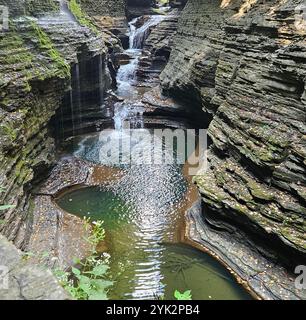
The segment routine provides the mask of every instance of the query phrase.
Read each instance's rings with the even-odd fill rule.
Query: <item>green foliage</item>
[[[156,8],[152,8],[152,11],[157,14],[160,15],[166,15],[167,13],[166,12],[161,10],[162,9]]]
[[[0,211],[2,211],[10,209],[16,207],[13,205],[1,205],[0,207]]]
[[[94,33],[98,34],[99,33],[97,28],[96,27],[92,22],[88,16],[82,11],[81,7],[78,3],[77,0],[70,0],[69,3],[69,8],[72,13],[75,17],[78,22],[83,26],[85,26],[91,29]]]
[[[77,300],[107,300],[107,289],[114,284],[113,282],[106,279],[107,273],[109,269],[108,262],[109,258],[104,257],[103,262],[100,256],[96,254],[96,246],[105,238],[105,231],[103,227],[103,221],[96,221],[91,224],[90,219],[84,219],[85,227],[86,232],[90,229],[90,235],[85,239],[92,245],[91,255],[83,261],[74,258],[74,263],[80,267],[78,268],[72,267],[70,272],[60,270],[56,270],[54,272],[62,286]]]
[[[49,37],[35,22],[31,21],[31,25],[35,33],[35,34],[39,41],[39,45],[40,49],[48,51],[47,52],[47,53],[52,61],[56,64],[59,69],[61,75],[65,77],[70,77],[70,66],[56,49],[53,44],[51,39]]]
[[[13,205],[0,205],[0,211],[2,211],[10,209],[16,207]],[[0,189],[0,193],[3,193],[5,191],[1,186]],[[0,224],[4,224],[5,222],[2,220],[0,220]]]
[[[92,251],[95,252],[96,247],[105,237],[105,231],[103,227],[103,223],[105,222],[99,220],[92,223],[91,224],[90,218],[84,218],[84,222],[85,230],[88,231],[91,229],[90,235],[84,239],[92,245]]]
[[[68,272],[60,270],[56,270],[54,272],[58,279],[61,285],[70,293],[72,297],[78,300],[107,300],[107,289],[114,283],[105,279],[107,272],[109,268],[106,261],[102,262],[100,257],[96,256],[91,256],[85,260],[85,262],[80,263],[81,268],[72,267],[71,272]]]
[[[191,290],[188,290],[183,293],[182,293],[177,290],[176,290],[174,294],[174,297],[178,300],[192,300]]]

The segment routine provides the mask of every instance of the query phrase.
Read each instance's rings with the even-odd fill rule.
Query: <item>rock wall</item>
[[[7,241],[7,239],[0,235],[0,256],[1,266],[5,266],[8,270],[0,270],[6,273],[8,289],[2,286],[0,289],[0,299],[3,300],[70,300],[71,298],[58,283],[53,276],[52,272],[41,266],[34,265],[27,260],[21,251],[17,250],[13,244]],[[3,286],[5,277],[1,273],[1,283]]]
[[[48,13],[53,12],[57,12],[59,9],[59,0],[18,0],[14,1],[10,0],[1,0],[0,5],[8,6],[9,8],[10,17],[12,17],[24,15],[39,15]]]
[[[209,170],[195,178],[203,199],[204,211],[204,218],[220,232],[226,232],[225,222],[244,230],[249,237],[264,239],[265,247],[274,248],[273,260],[284,263],[292,272],[297,264],[305,263],[306,241],[305,233],[306,197],[306,142],[305,138],[306,126],[306,55],[305,2],[297,0],[275,1],[239,0],[189,0],[180,18],[178,30],[169,62],[161,76],[162,85],[165,91],[176,97],[189,98],[190,108],[202,108],[210,122],[208,133],[212,141],[209,153]],[[268,255],[267,251],[261,249],[262,255]]]
[[[136,74],[139,81],[144,82],[148,85],[155,85],[159,84],[159,76],[169,59],[172,46],[172,42],[177,30],[177,25],[179,14],[179,10],[174,10],[171,14],[167,16],[156,26],[151,30],[149,35],[144,44],[143,53],[140,59]]]
[[[80,0],[81,5],[89,15],[94,16],[104,16],[117,17],[121,17],[125,16],[126,4],[126,0],[111,0],[113,1],[105,0]]]
[[[51,17],[42,17],[38,19],[21,17],[16,20],[12,19],[9,31],[0,33],[0,179],[0,185],[5,191],[0,194],[0,203],[13,204],[15,208],[0,213],[0,231],[11,240],[20,248],[26,248],[30,236],[32,232],[32,220],[33,204],[31,196],[34,187],[45,175],[55,159],[54,143],[49,128],[49,122],[61,105],[63,97],[75,79],[71,71],[81,55],[84,64],[99,57],[106,59],[107,51],[101,35],[96,34],[88,28],[80,26],[76,21],[64,15],[58,15]],[[102,82],[109,77],[98,79]],[[42,4],[38,0],[36,4]],[[15,5],[15,1],[10,2]]]
[[[92,18],[94,22],[97,26],[104,34],[104,38],[107,44],[109,43],[109,47],[114,47],[124,45],[128,42],[127,31],[128,33],[128,25],[126,15],[126,0],[111,0],[113,1],[105,0],[79,0],[82,9]],[[122,43],[121,45],[120,40]]]
[[[127,14],[128,20],[132,20],[133,19],[140,16],[147,15],[155,14],[155,13],[152,9],[156,4],[156,0],[127,0]]]

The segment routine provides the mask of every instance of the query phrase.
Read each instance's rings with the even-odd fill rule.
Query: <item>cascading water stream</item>
[[[159,24],[163,20],[164,20],[166,16],[158,15],[148,17],[141,27],[137,28],[138,22],[143,19],[143,17],[139,17],[132,20],[129,24],[129,49],[124,52],[130,59],[129,63],[121,65],[118,71],[117,76],[117,94],[122,97],[130,99],[133,98],[137,98],[139,94],[134,85],[137,83],[136,73],[140,58],[142,53],[142,49],[146,40],[150,33],[151,28]],[[131,117],[134,108],[129,105],[126,105],[123,103],[121,108],[115,109],[115,114],[114,121],[118,123],[118,119],[125,114],[129,115]],[[139,110],[135,110],[135,114],[134,119],[139,118]],[[128,110],[125,112],[123,109],[126,107]],[[120,110],[120,114],[117,115],[116,112]],[[140,127],[143,126],[139,123]]]
[[[204,276],[204,270],[198,266],[204,261],[195,262],[196,257],[186,254],[177,253],[164,243],[177,243],[181,215],[177,212],[187,192],[187,183],[183,175],[181,166],[174,163],[167,162],[160,164],[152,164],[150,156],[159,152],[161,157],[167,158],[173,156],[173,150],[166,149],[163,141],[159,141],[163,148],[157,151],[150,143],[154,135],[153,131],[144,128],[143,114],[144,109],[140,104],[141,96],[137,90],[136,81],[136,71],[144,43],[150,32],[151,28],[163,20],[164,16],[152,16],[140,28],[136,28],[139,17],[130,22],[130,48],[124,52],[130,58],[129,63],[123,65],[119,68],[117,76],[118,89],[117,95],[127,100],[114,104],[114,129],[87,136],[81,140],[74,155],[109,169],[117,169],[121,171],[119,175],[114,174],[114,180],[111,185],[100,188],[76,191],[75,194],[67,194],[59,201],[60,205],[68,211],[82,217],[90,215],[92,219],[99,219],[104,221],[107,234],[107,246],[111,257],[110,264],[110,271],[114,284],[109,293],[111,299],[155,299],[164,295],[171,298],[175,289],[184,290],[198,288],[200,298],[208,298],[215,280],[217,288],[222,285],[225,290],[219,292],[240,298],[242,294],[231,287],[231,280],[224,279],[227,275],[219,277],[209,272],[209,280]],[[135,162],[127,164],[114,164],[110,162],[107,153],[101,151],[104,145],[104,141],[110,141],[113,148],[119,148],[115,154],[122,155],[120,147],[124,145],[131,145],[129,155]],[[132,128],[149,138],[137,141],[131,138],[128,131],[123,130]],[[193,274],[187,281],[185,276],[192,273],[188,271],[191,267],[198,270],[197,277]],[[215,274],[221,272],[217,267],[213,267]],[[207,287],[207,280],[212,284]],[[99,71],[102,65],[100,60]],[[209,268],[213,265],[209,262]]]
[[[74,92],[75,90],[74,96],[75,94],[75,103],[77,110],[77,121],[80,129],[82,122],[82,108],[81,93],[80,74],[80,67],[79,63],[76,63],[75,66],[75,88]]]
[[[60,0],[60,15],[65,17],[66,18],[70,21],[72,22],[76,22],[77,24],[77,20],[76,19],[70,10],[67,3],[67,0]]]
[[[129,25],[130,27],[130,49],[142,49],[144,45],[145,41],[148,37],[152,28],[156,26],[162,21],[165,19],[165,15],[152,15],[154,16],[149,16],[147,21],[139,28],[136,27],[138,22],[139,18],[137,18],[131,21]]]

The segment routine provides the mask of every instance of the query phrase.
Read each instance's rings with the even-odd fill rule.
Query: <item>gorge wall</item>
[[[145,46],[146,55],[142,58],[138,74],[145,82],[155,63],[163,66],[170,59],[161,76],[161,84],[164,91],[174,97],[186,101],[190,109],[204,110],[207,120],[203,127],[209,124],[208,133],[212,141],[208,154],[209,169],[195,178],[202,197],[204,228],[208,226],[218,234],[226,235],[230,244],[222,245],[220,238],[205,239],[214,251],[228,252],[228,263],[241,267],[243,258],[236,252],[231,256],[236,240],[249,244],[256,243],[252,250],[266,257],[276,265],[280,262],[292,273],[294,266],[305,262],[306,240],[305,236],[306,192],[306,50],[305,11],[302,0],[189,0],[180,16],[174,14],[163,21],[151,34]],[[119,40],[126,41],[127,19],[144,12],[151,12],[151,0],[139,9],[136,1],[79,0],[81,7],[93,20],[96,27],[82,25],[76,18],[59,15],[60,2],[55,0],[0,0],[0,5],[9,5],[11,22],[9,31],[0,31],[0,186],[5,189],[0,195],[0,203],[12,204],[16,207],[0,213],[0,232],[22,249],[26,249],[33,233],[34,223],[32,194],[38,184],[55,161],[55,146],[49,124],[51,120],[65,125],[67,135],[72,135],[80,123],[72,123],[72,105],[80,117],[86,116],[88,121],[102,117],[93,106],[98,106],[111,83],[109,55],[122,49]],[[88,101],[91,109],[82,109],[82,99]],[[181,1],[171,1],[172,6],[181,6]],[[56,216],[51,225],[59,224],[60,218]],[[259,268],[250,279],[256,281]],[[277,296],[278,287],[268,297]],[[42,219],[39,223],[47,228],[48,224]],[[1,238],[2,245],[7,247],[6,240]],[[292,293],[291,298],[302,297]]]
[[[163,89],[174,96],[188,99],[190,108],[202,108],[211,122],[207,131],[212,142],[208,155],[209,166],[208,171],[195,178],[203,200],[205,222],[221,233],[228,233],[233,245],[237,229],[246,231],[248,241],[260,238],[271,251],[258,246],[256,250],[269,257],[275,262],[281,260],[292,272],[295,266],[305,262],[306,242],[305,234],[306,226],[305,218],[306,210],[306,108],[306,55],[305,2],[296,0],[281,1],[189,0],[179,20],[178,32],[175,38],[169,62],[161,76]],[[220,242],[211,245],[217,250],[223,246]],[[229,225],[237,227],[230,229]],[[230,251],[230,245],[225,250]]]
[[[26,248],[33,226],[33,213],[32,193],[36,184],[42,179],[55,159],[54,141],[48,126],[51,119],[62,104],[63,97],[72,91],[76,66],[81,67],[96,63],[96,70],[99,70],[99,61],[102,61],[99,76],[90,75],[80,83],[84,83],[83,96],[95,94],[106,90],[110,83],[107,65],[107,49],[101,35],[80,24],[73,18],[64,14],[59,14],[59,1],[13,1],[1,0],[0,4],[8,5],[10,12],[10,30],[0,32],[0,185],[4,190],[0,195],[0,203],[12,204],[16,207],[1,213],[1,220],[0,231],[19,248]],[[30,4],[31,11],[27,11],[28,6],[24,4]],[[92,82],[86,82],[87,78],[92,78]]]

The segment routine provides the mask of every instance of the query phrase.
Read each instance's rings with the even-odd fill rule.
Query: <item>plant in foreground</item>
[[[174,297],[178,300],[192,300],[191,290],[188,290],[183,293],[179,292],[181,291],[176,290],[174,293]]]
[[[105,254],[101,256],[97,255],[96,246],[105,238],[105,231],[103,227],[103,221],[93,222],[90,234],[86,239],[92,246],[90,257],[89,255],[83,262],[78,259],[74,259],[75,264],[79,266],[79,268],[72,267],[71,272],[60,270],[59,269],[54,272],[60,283],[75,299],[82,300],[107,300],[107,289],[114,284],[113,282],[105,279],[108,269],[109,255]],[[85,230],[88,231],[91,225],[90,219],[84,219],[85,225]]]
[[[0,212],[3,211],[13,208],[15,208],[15,206],[13,205],[0,205]],[[0,219],[0,225],[4,225],[5,224],[5,220]],[[6,190],[4,189],[3,189],[0,185],[0,193],[2,193]]]

